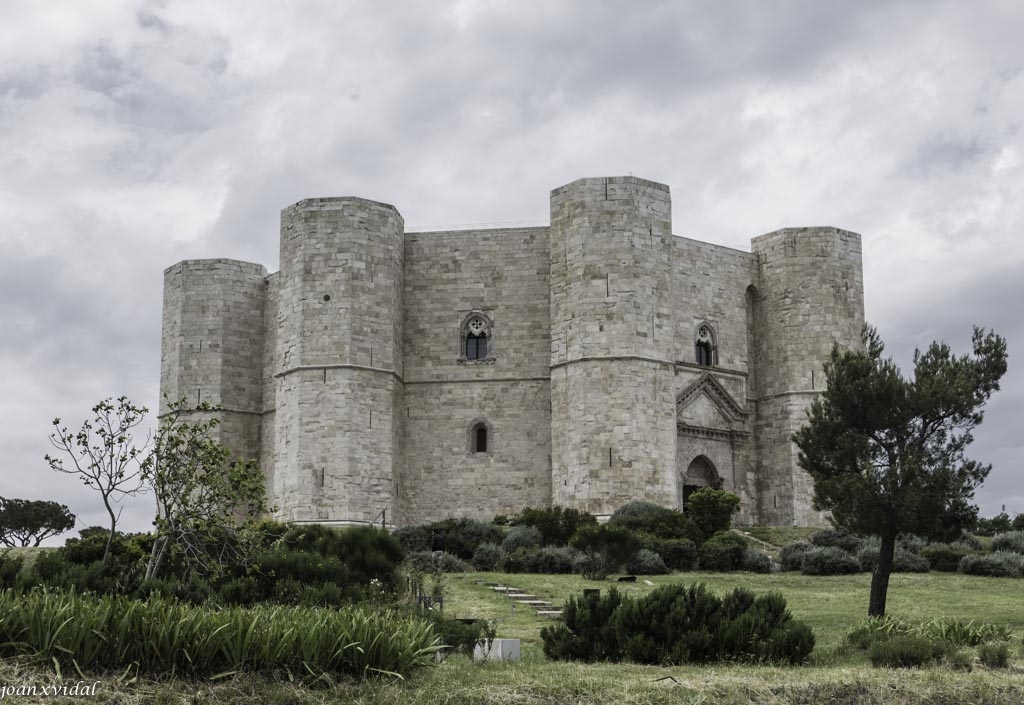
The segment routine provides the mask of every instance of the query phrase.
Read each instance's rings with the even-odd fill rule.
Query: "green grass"
[[[514,617],[510,612],[508,600],[487,587],[474,584],[475,579],[518,587],[559,604],[588,586],[606,590],[614,586],[624,592],[635,595],[649,592],[654,586],[668,582],[703,582],[713,591],[722,594],[740,585],[757,592],[777,591],[783,594],[793,615],[811,626],[815,633],[816,645],[813,657],[817,663],[848,662],[852,657],[843,649],[846,632],[866,617],[870,582],[870,574],[847,576],[806,576],[795,573],[758,574],[694,572],[641,578],[635,583],[616,583],[612,581],[588,581],[579,576],[483,573],[449,577],[446,610],[449,614],[498,620],[498,637],[520,638],[527,649],[540,649],[540,628],[551,622],[519,606]],[[1021,598],[1022,581],[953,574],[930,573],[926,574],[893,574],[888,595],[887,614],[911,621],[920,621],[942,616],[959,620],[1005,624],[1018,636],[1024,633],[1024,602]]]
[[[807,540],[821,529],[805,527],[767,527],[753,526],[751,527],[735,527],[739,532],[749,535],[778,549],[790,543],[801,540]]]
[[[249,675],[217,681],[138,679],[133,682],[118,681],[117,674],[104,674],[94,703],[189,705],[193,703],[295,705],[355,703],[362,705],[429,705],[436,703],[495,705],[593,704],[598,705],[659,705],[663,703],[704,703],[777,705],[823,703],[870,705],[908,705],[974,703],[985,705],[1024,704],[1024,658],[1019,637],[1024,633],[1024,581],[945,574],[893,575],[889,593],[889,614],[909,620],[925,620],[939,617],[1009,625],[1017,637],[1011,642],[1010,669],[988,669],[976,662],[972,672],[955,671],[946,665],[917,670],[873,669],[863,654],[842,648],[846,632],[866,615],[869,576],[816,577],[787,574],[766,575],[689,573],[647,578],[653,583],[701,580],[719,594],[741,584],[757,592],[777,590],[785,596],[794,615],[812,625],[818,641],[810,666],[788,668],[728,665],[662,668],[627,664],[580,664],[548,661],[542,654],[539,629],[551,622],[519,606],[513,616],[507,599],[472,581],[477,579],[501,582],[538,593],[558,603],[587,587],[618,588],[635,594],[653,589],[647,585],[588,581],[576,576],[471,574],[446,576],[446,614],[497,619],[499,636],[523,640],[522,662],[507,664],[478,664],[458,655],[399,682],[393,679],[300,681],[291,682],[283,675],[276,677]],[[43,666],[8,660],[0,663],[0,682],[52,684],[55,676]],[[18,702],[56,702],[51,698],[18,698]]]

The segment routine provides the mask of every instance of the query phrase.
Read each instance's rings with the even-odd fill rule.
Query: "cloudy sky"
[[[86,526],[104,521],[99,500],[74,479],[51,472],[42,459],[53,416],[78,425],[96,400],[120,393],[153,408],[158,394],[162,269],[183,258],[226,257],[255,261],[277,270],[279,209],[307,196],[357,195],[396,204],[409,228],[477,223],[547,223],[549,190],[581,176],[637,175],[671,185],[676,234],[749,250],[749,237],[784,226],[833,225],[863,233],[867,315],[905,366],[915,348],[939,337],[965,353],[974,322],[995,329],[1009,340],[1010,366],[971,453],[995,468],[977,497],[984,514],[1024,512],[1024,357],[1024,72],[1024,5],[1016,0],[869,2],[829,0],[626,2],[435,2],[48,0],[6,0],[0,6],[0,353],[6,392],[0,402],[0,496],[55,499],[68,504]],[[144,529],[150,521],[150,499],[126,505],[125,528]]]

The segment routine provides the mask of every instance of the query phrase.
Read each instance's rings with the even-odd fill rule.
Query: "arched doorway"
[[[681,501],[680,506],[685,509],[686,502],[692,493],[704,487],[719,487],[720,479],[714,465],[706,456],[700,455],[692,460],[681,480]]]

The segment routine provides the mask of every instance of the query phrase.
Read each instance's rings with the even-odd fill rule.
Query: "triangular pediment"
[[[706,394],[706,393],[702,393],[692,398],[685,408],[679,410],[677,420],[689,426],[726,430],[731,430],[733,425],[731,419],[726,416],[715,402]]]
[[[749,414],[711,374],[704,374],[681,392],[677,399],[677,422],[680,426],[697,429],[720,430],[738,430],[743,427]]]

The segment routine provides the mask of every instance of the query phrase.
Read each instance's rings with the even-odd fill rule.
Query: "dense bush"
[[[501,549],[506,553],[510,553],[518,549],[529,549],[539,547],[542,541],[542,536],[539,530],[531,526],[516,526],[511,528],[501,544]]]
[[[431,541],[434,530],[439,531],[444,541],[444,550],[466,560],[471,560],[478,546],[483,543],[501,544],[505,534],[500,526],[466,518],[457,519],[450,518],[432,523],[399,528],[392,534],[407,551],[431,551]]]
[[[467,572],[469,567],[460,557],[444,552],[436,562],[431,551],[422,551],[409,553],[407,559],[408,563],[414,571],[425,573],[432,573],[436,567],[443,573],[454,573]]]
[[[627,562],[626,569],[630,574],[639,575],[656,575],[667,574],[669,571],[664,561],[660,555],[647,549],[641,549]]]
[[[964,530],[954,544],[957,545],[963,545],[972,551],[983,551],[983,544],[976,536],[965,530]]]
[[[1009,663],[1009,649],[1006,643],[991,643],[979,646],[978,651],[978,656],[981,663],[990,668],[1006,668]]]
[[[892,573],[921,573],[928,572],[930,567],[927,559],[920,555],[911,552],[897,545],[894,551]],[[878,564],[880,549],[876,546],[866,546],[859,551],[856,559],[862,571],[872,572]]]
[[[621,568],[641,546],[640,540],[635,533],[627,528],[610,523],[602,525],[581,527],[571,541],[572,547],[586,554],[586,560],[579,561],[579,566],[583,575],[590,579],[603,579],[609,574]]]
[[[944,642],[919,636],[895,636],[890,638],[877,640],[872,643],[868,650],[868,656],[873,666],[878,667],[901,668],[914,668],[940,661],[949,650],[948,646]]]
[[[772,560],[767,554],[753,547],[748,546],[744,551],[743,560],[741,566],[742,570],[757,573],[770,573],[772,570]]]
[[[143,603],[121,597],[99,597],[54,591],[34,591],[23,594],[0,591],[0,659],[27,655],[72,671],[144,673],[162,676],[176,674],[207,678],[232,672],[255,671],[269,673],[309,674],[315,678],[393,674],[400,677],[433,663],[438,640],[430,623],[391,612],[360,609],[324,610],[284,606],[216,609],[173,602],[155,598]]]
[[[823,547],[836,547],[848,553],[853,554],[860,550],[863,542],[861,538],[844,532],[832,529],[825,529],[814,534],[810,538],[810,543],[816,546]]]
[[[928,544],[927,540],[917,535],[906,533],[902,533],[897,536],[896,544],[897,548],[911,553],[918,554]]]
[[[936,543],[928,545],[922,549],[920,555],[928,561],[929,567],[933,570],[944,572],[956,572],[963,557],[971,553],[967,548],[959,544]]]
[[[961,573],[972,575],[995,577],[1010,577],[1017,578],[1024,577],[1024,557],[1019,554],[1007,552],[996,552],[989,554],[966,555],[961,559],[958,569]]]
[[[1020,554],[1024,554],[1024,531],[1011,531],[997,534],[993,537],[992,544],[992,550],[1010,552]]]
[[[738,496],[724,490],[708,487],[704,487],[692,493],[687,499],[685,509],[687,515],[701,536],[706,539],[720,532],[728,531],[731,527],[732,517],[739,508],[740,500]]]
[[[738,570],[742,565],[747,544],[743,538],[732,532],[724,531],[714,535],[703,543],[698,550],[698,566],[701,570],[714,571],[727,571]]]
[[[689,518],[680,512],[646,501],[634,500],[618,508],[609,519],[608,525],[648,534],[660,538],[688,539],[698,544],[704,537]]]
[[[659,538],[648,534],[641,534],[641,540],[644,548],[658,554],[663,560],[667,568],[671,571],[685,571],[692,570],[697,560],[697,550],[693,541],[684,538],[674,539]]]
[[[545,655],[552,659],[591,661],[604,660],[662,664],[707,663],[723,660],[796,663],[804,661],[813,649],[814,637],[809,627],[792,619],[784,600],[778,593],[758,596],[740,588],[722,598],[713,595],[702,585],[668,584],[634,600],[623,596],[613,589],[603,597],[571,598],[563,610],[563,624],[542,629]]]
[[[0,589],[5,589],[15,587],[16,582],[18,575],[23,567],[24,561],[22,557],[5,553],[0,555]]]
[[[797,541],[787,545],[781,549],[779,556],[781,570],[786,571],[800,571],[802,567],[803,558],[807,553],[815,548],[814,545],[806,541]]]
[[[540,531],[543,545],[562,546],[568,544],[572,537],[580,527],[597,525],[597,519],[591,514],[574,509],[557,506],[547,508],[527,508],[521,511],[513,520],[516,525],[533,527]]]
[[[388,531],[371,527],[353,527],[340,529],[321,525],[296,525],[288,528],[276,545],[278,549],[315,554],[325,559],[334,559],[343,562],[349,573],[349,580],[355,586],[366,586],[373,579],[393,589],[396,583],[398,567],[404,558],[405,552],[400,543]]]
[[[496,569],[504,554],[498,545],[491,543],[484,543],[479,545],[473,555],[471,563],[476,570],[481,571],[492,571]]]
[[[845,575],[860,572],[861,568],[857,560],[847,552],[834,546],[815,546],[803,554],[801,561],[801,572],[806,575]]]
[[[570,547],[558,547],[549,546],[541,548],[520,549],[508,554],[504,554],[499,566],[501,572],[518,573],[557,574],[569,574],[574,572],[575,568],[574,561],[580,555],[579,551]]]

